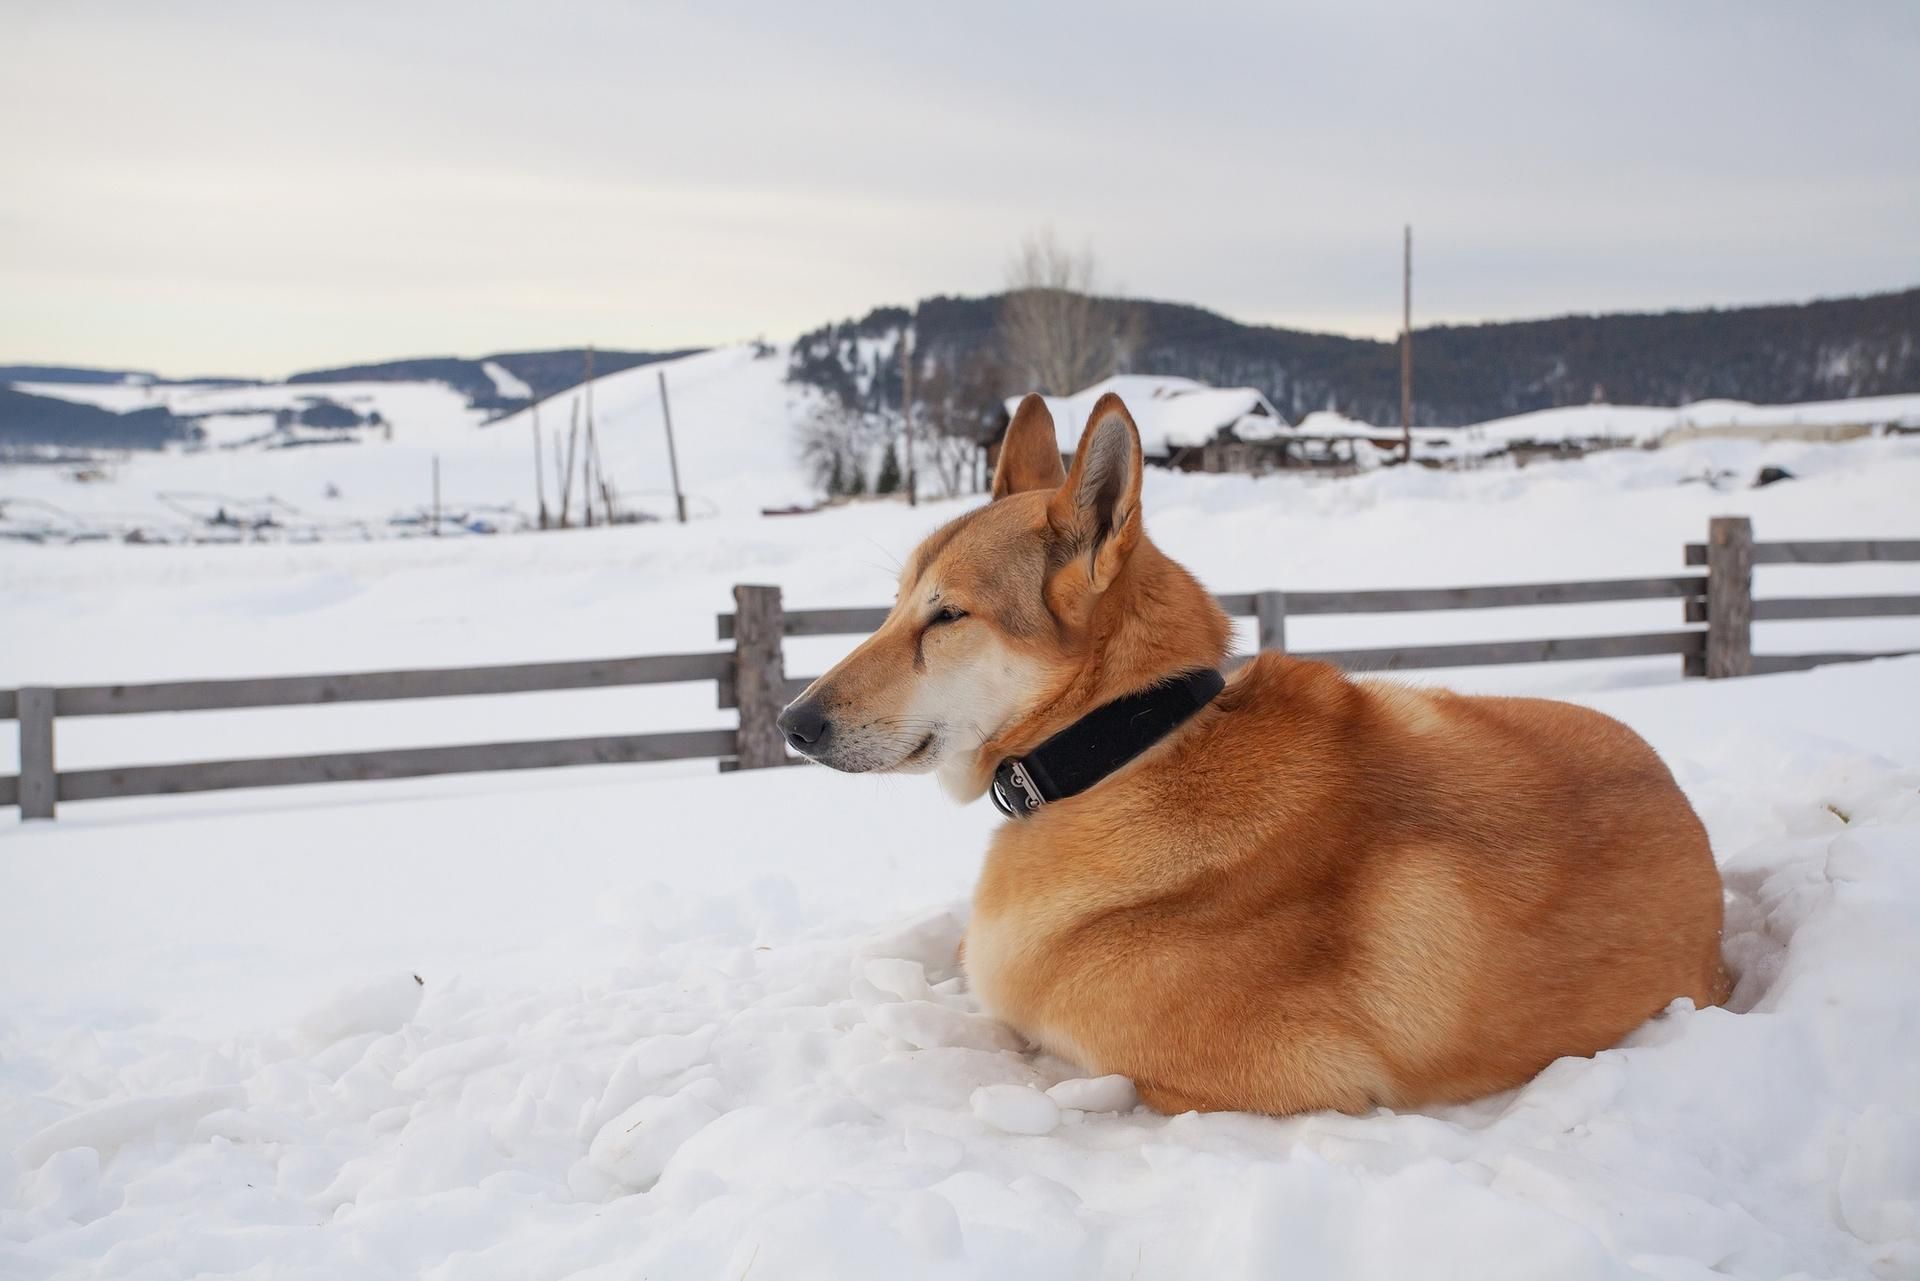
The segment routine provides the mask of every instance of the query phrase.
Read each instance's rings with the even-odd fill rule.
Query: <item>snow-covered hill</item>
[[[200,420],[208,447],[125,454],[82,469],[87,483],[75,483],[72,467],[0,465],[0,510],[61,540],[76,533],[117,537],[137,528],[148,539],[173,540],[202,535],[190,517],[219,505],[233,514],[271,513],[279,526],[274,538],[374,537],[394,532],[394,517],[418,518],[431,507],[437,459],[443,512],[474,513],[498,529],[533,525],[541,485],[556,511],[559,504],[559,461],[577,403],[583,415],[588,393],[583,387],[492,422],[444,382],[297,383],[241,386],[29,384],[22,389],[124,411],[157,404]],[[658,379],[667,378],[689,512],[702,516],[795,502],[811,493],[797,465],[791,423],[816,394],[784,383],[784,362],[743,345],[646,365],[597,378],[590,391],[601,458],[622,510],[658,517],[673,512]],[[345,432],[306,431],[297,448],[272,448],[275,413],[327,400],[379,418],[382,425]],[[544,444],[536,483],[534,421],[537,412]]]

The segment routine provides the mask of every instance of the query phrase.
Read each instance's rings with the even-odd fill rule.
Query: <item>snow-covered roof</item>
[[[1213,440],[1222,427],[1230,427],[1241,440],[1271,439],[1288,429],[1285,420],[1261,392],[1252,388],[1216,388],[1185,377],[1137,375],[1115,375],[1067,397],[1045,397],[1062,453],[1073,453],[1098,399],[1111,391],[1122,398],[1140,430],[1143,450],[1150,455],[1166,454],[1173,448],[1200,446]],[[1022,397],[1008,397],[1005,408],[1011,416]]]
[[[1322,438],[1371,438],[1381,435],[1387,430],[1350,417],[1333,410],[1321,410],[1309,413],[1293,428],[1297,434]],[[1397,427],[1390,430],[1397,432]]]

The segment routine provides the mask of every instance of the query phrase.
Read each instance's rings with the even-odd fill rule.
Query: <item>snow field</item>
[[[1593,701],[1653,734],[1710,824],[1731,891],[1727,954],[1740,979],[1730,1010],[1676,1008],[1594,1060],[1564,1060],[1510,1095],[1422,1114],[1160,1117],[1136,1106],[1129,1087],[1032,1052],[974,1008],[953,967],[985,819],[951,809],[923,780],[860,780],[811,771],[591,788],[590,817],[553,823],[554,852],[529,869],[498,816],[526,796],[500,796],[437,850],[437,808],[353,806],[309,816],[339,860],[245,877],[261,815],[179,819],[157,868],[109,824],[17,835],[33,907],[8,907],[8,986],[40,990],[0,1031],[0,1141],[8,1150],[0,1255],[26,1276],[271,1275],[292,1277],[1019,1276],[1904,1276],[1920,1265],[1915,1057],[1920,1025],[1904,980],[1920,962],[1920,772],[1849,745],[1868,736],[1920,760],[1920,732],[1887,710],[1920,694],[1920,659],[1753,681],[1736,704],[1725,686],[1603,695]],[[1828,737],[1751,731],[1715,712],[1792,701],[1799,688],[1815,701],[1852,694]],[[589,861],[563,852],[619,812],[653,815],[676,803],[694,809],[657,825],[667,849],[705,832],[708,858],[648,861],[650,823],[619,828],[621,849]],[[279,965],[304,1006],[275,1014],[268,984],[157,964],[197,947],[232,969]],[[324,993],[309,967],[341,972],[371,953],[329,919],[372,909],[386,966]],[[133,904],[88,908],[100,880],[139,900],[164,882],[189,901],[184,921],[137,924]],[[425,835],[424,871],[400,871],[373,903],[364,869],[394,862]],[[73,920],[66,943],[19,939],[27,910]],[[289,931],[282,948],[232,947],[217,923],[258,917],[237,933]],[[333,876],[357,883],[304,902],[303,883]],[[417,912],[418,971],[394,943]],[[810,832],[833,833],[831,852],[794,848]],[[715,820],[718,801],[752,818]]]

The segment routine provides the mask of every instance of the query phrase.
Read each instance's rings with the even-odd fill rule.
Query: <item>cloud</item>
[[[1008,247],[1041,222],[1097,247],[1110,276],[1150,296],[1194,301],[1250,320],[1381,333],[1395,325],[1400,223],[1416,225],[1419,316],[1455,319],[1786,299],[1908,286],[1920,261],[1920,122],[1904,88],[1920,58],[1920,11],[1901,3],[1817,9],[1777,4],[1356,4],[1305,12],[1223,2],[1166,7],[984,4],[906,13],[852,6],[309,4],[200,2],[16,5],[0,23],[13,60],[1,89],[0,348],[8,357],[263,372],[365,357],[595,341],[606,346],[679,345],[787,333],[888,300],[995,289]]]

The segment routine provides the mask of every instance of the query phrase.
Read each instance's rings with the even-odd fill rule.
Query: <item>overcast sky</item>
[[[1041,224],[1095,250],[1109,281],[1133,294],[1194,302],[1245,320],[1383,336],[1397,328],[1400,225],[1415,226],[1417,323],[1792,300],[1920,285],[1920,4],[1737,0],[1395,4],[946,4],[282,3],[277,0],[0,0],[0,359],[265,375],[349,360],[583,344],[644,348],[784,337],[881,303],[996,289],[1019,236]]]

